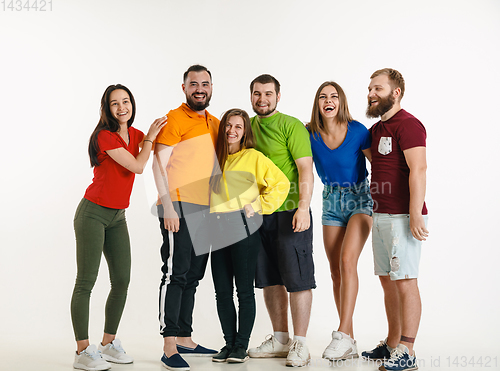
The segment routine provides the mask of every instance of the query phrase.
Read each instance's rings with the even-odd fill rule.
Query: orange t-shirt
[[[219,120],[206,111],[206,116],[197,114],[184,103],[178,108],[170,111],[167,116],[168,120],[166,125],[157,136],[156,143],[162,144],[174,147],[167,166],[167,172],[170,194],[172,201],[180,201],[203,205],[209,205],[209,181],[216,158],[215,147],[219,125]]]

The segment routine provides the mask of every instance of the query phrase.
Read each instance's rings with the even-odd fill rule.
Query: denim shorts
[[[370,189],[368,179],[363,180],[365,181],[345,187],[325,185],[323,192],[323,202],[322,225],[331,226],[346,227],[349,220],[353,215],[360,213],[371,216],[373,212],[373,201],[370,193]]]
[[[372,240],[375,270],[375,274],[381,276],[389,276],[391,280],[408,279],[418,278],[420,256],[422,242],[414,238],[409,227],[409,214],[397,214],[373,213],[373,227]],[[427,216],[424,215],[425,224],[427,225]]]

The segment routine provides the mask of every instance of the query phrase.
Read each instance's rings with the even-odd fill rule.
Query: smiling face
[[[389,78],[386,74],[381,74],[372,79],[368,88],[369,91],[368,96],[368,105],[366,113],[367,117],[376,118],[382,116],[393,108],[396,100],[397,90],[400,88],[392,89]]]
[[[258,116],[263,117],[270,117],[276,113],[277,104],[280,99],[280,93],[276,94],[276,89],[274,83],[268,83],[264,84],[260,83],[255,83],[253,87],[251,98],[252,107],[254,111]]]
[[[212,95],[212,85],[210,76],[207,71],[200,71],[198,72],[192,71],[188,73],[185,81],[182,85],[182,88],[186,96],[187,104],[190,108],[197,112],[204,111],[209,105],[210,100]]]
[[[240,116],[231,116],[226,123],[226,127],[225,131],[228,145],[229,145],[230,149],[239,149],[241,145],[241,141],[245,132],[245,126],[243,118]]]
[[[110,103],[110,111],[112,115],[121,125],[125,124],[126,125],[131,118],[133,111],[133,107],[129,95],[125,90],[121,89],[117,89],[112,91],[109,99]]]
[[[320,114],[323,119],[334,118],[336,117],[339,111],[340,103],[339,99],[339,95],[336,88],[331,85],[326,85],[321,91],[318,98],[318,107]]]

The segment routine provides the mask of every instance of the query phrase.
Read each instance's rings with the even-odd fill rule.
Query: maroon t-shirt
[[[135,157],[139,154],[139,146],[145,135],[139,130],[132,127],[128,129],[129,135],[129,145],[127,145],[120,135],[116,132],[111,132],[107,130],[103,130],[99,132],[98,137],[99,152],[97,156],[101,165],[94,167],[94,176],[92,184],[87,189],[84,198],[101,206],[116,209],[124,209],[128,207],[134,181],[135,174],[117,163],[105,151],[123,147]]]
[[[371,147],[372,159],[371,195],[374,201],[374,213],[409,214],[410,193],[409,188],[409,175],[410,171],[403,153],[404,150],[416,147],[426,146],[426,130],[420,121],[406,111],[402,109],[387,121],[378,121],[370,130],[372,141]],[[422,214],[427,216],[427,209],[424,201]]]

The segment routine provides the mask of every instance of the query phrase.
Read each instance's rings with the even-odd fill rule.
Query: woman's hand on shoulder
[[[149,129],[147,134],[144,139],[155,141],[156,137],[161,130],[167,123],[167,118],[168,117],[164,116],[163,117],[156,119],[151,125]]]

